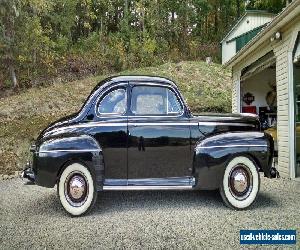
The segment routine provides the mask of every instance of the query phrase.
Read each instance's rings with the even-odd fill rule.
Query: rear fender
[[[253,132],[232,132],[224,133],[212,136],[199,141],[195,147],[193,171],[197,181],[197,188],[202,189],[217,189],[221,183],[225,169],[230,160],[237,156],[243,155],[253,160],[259,171],[263,171],[267,177],[270,177],[270,172],[273,154],[274,145],[272,137],[267,134],[259,132]]]

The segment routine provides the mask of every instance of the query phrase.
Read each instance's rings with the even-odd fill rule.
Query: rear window
[[[133,114],[138,115],[178,115],[182,112],[183,108],[176,95],[172,90],[166,87],[146,86],[135,86],[132,90],[131,110]]]

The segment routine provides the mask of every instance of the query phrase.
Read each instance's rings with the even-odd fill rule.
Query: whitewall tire
[[[260,177],[257,169],[255,165],[252,160],[247,157],[239,156],[234,158],[230,161],[226,167],[222,182],[220,186],[220,193],[225,204],[229,207],[234,209],[239,210],[245,209],[252,205],[256,198],[259,191],[260,185]]]
[[[62,205],[67,212],[73,216],[79,216],[84,214],[88,212],[92,208],[96,201],[97,196],[97,192],[95,187],[95,183],[91,173],[88,168],[83,165],[79,163],[73,163],[64,169],[58,181],[57,189],[59,198]]]

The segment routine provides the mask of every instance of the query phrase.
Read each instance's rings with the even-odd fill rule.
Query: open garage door
[[[270,67],[276,64],[276,59],[274,54],[273,51],[271,51],[247,67],[242,70],[241,79],[241,81],[244,81],[248,79]]]

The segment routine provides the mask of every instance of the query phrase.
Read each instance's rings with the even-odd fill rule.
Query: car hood
[[[41,140],[47,132],[51,131],[52,129],[61,127],[67,124],[71,124],[75,122],[78,118],[78,113],[74,113],[74,114],[69,115],[61,118],[53,122],[46,127],[40,134],[37,139],[37,141]]]

